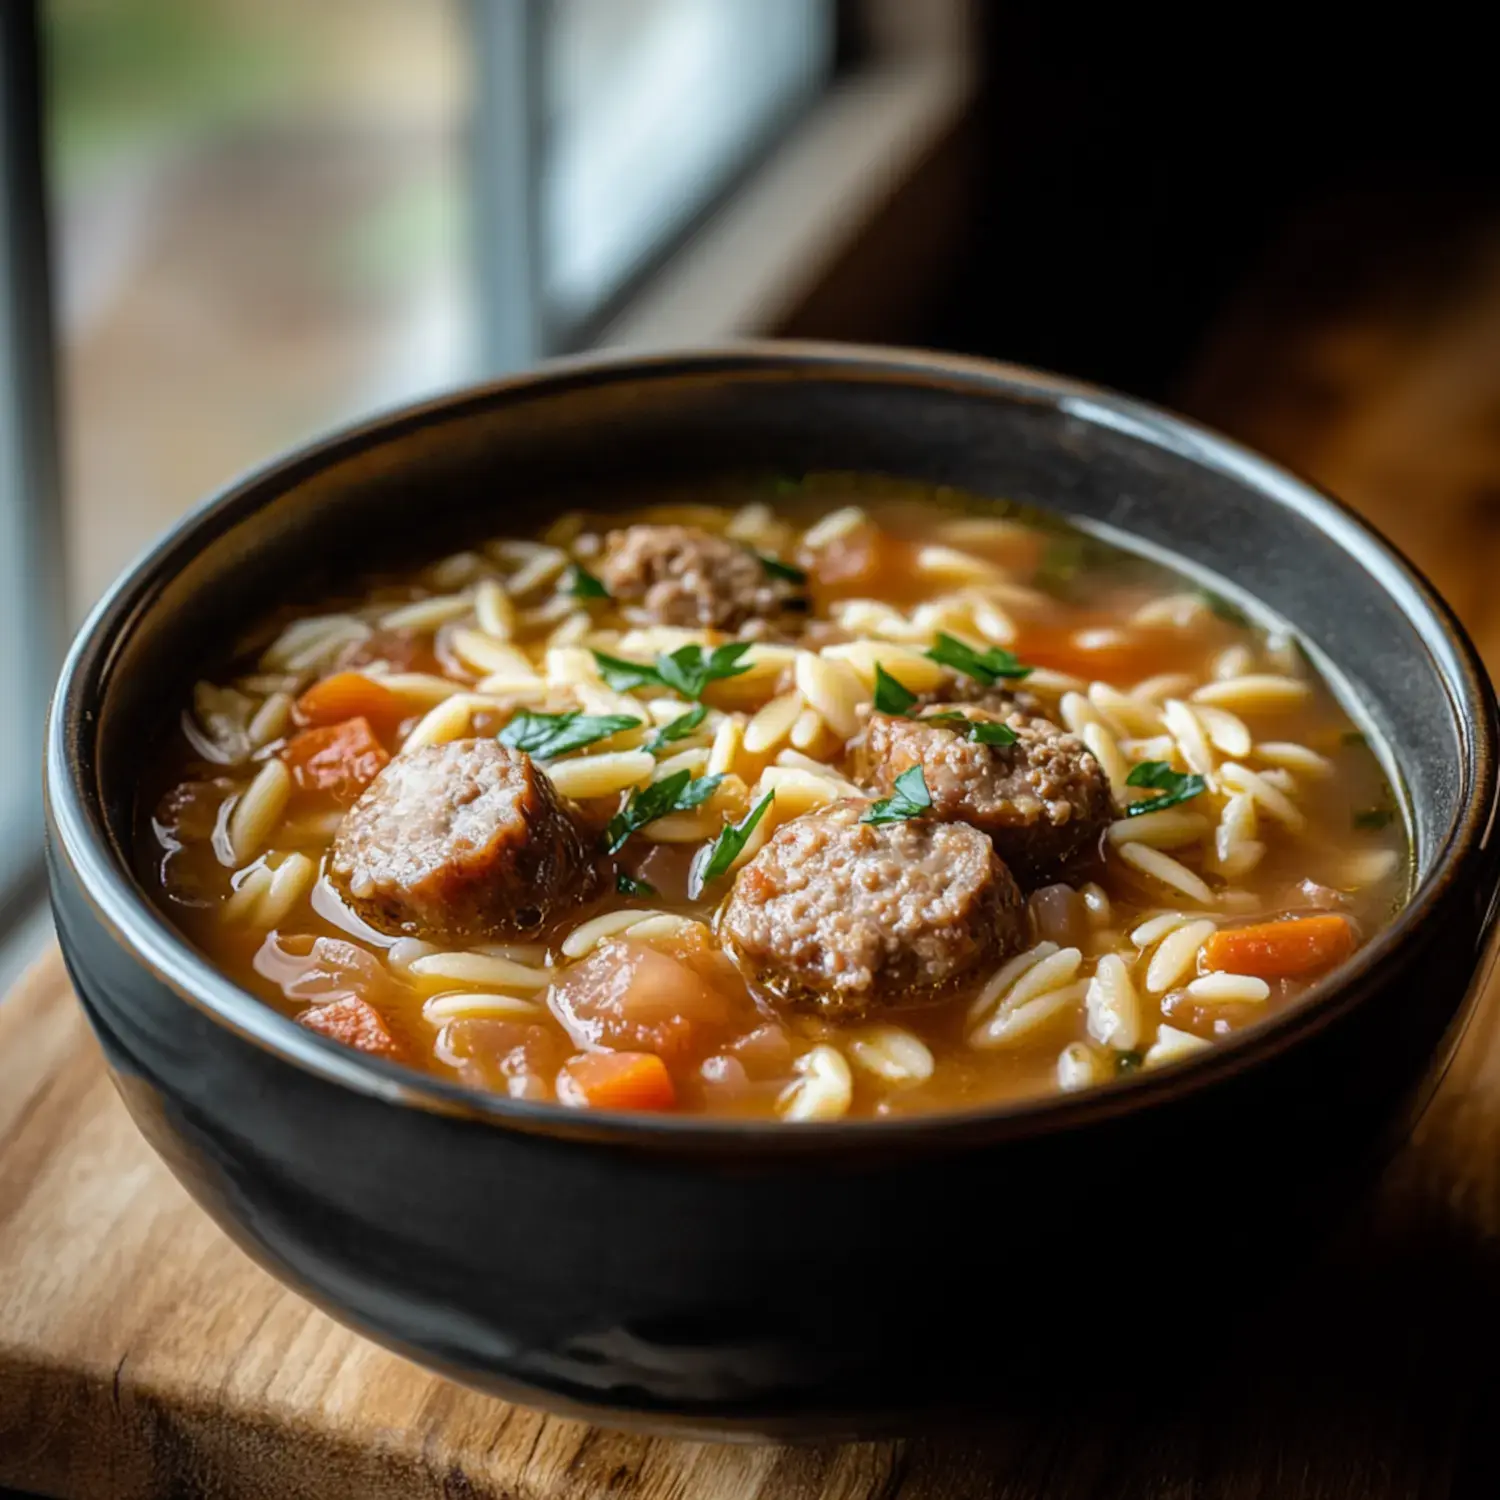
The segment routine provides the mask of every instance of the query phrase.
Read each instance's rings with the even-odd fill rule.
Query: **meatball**
[[[342,821],[327,868],[334,885],[363,920],[384,933],[459,945],[532,933],[589,892],[593,879],[592,861],[572,808],[525,754],[486,739],[466,739],[422,748],[395,758],[373,781]]]
[[[641,605],[657,624],[735,630],[752,619],[769,617],[783,610],[793,591],[787,582],[770,576],[757,555],[740,545],[691,526],[639,524],[611,534],[598,573],[612,596],[623,603]]]
[[[1023,944],[1024,912],[1021,892],[986,837],[966,824],[922,819],[879,825],[860,822],[870,803],[851,800],[796,818],[779,829],[738,875],[720,921],[720,936],[740,967],[758,987],[790,1005],[835,1020],[853,1019],[874,1011],[933,1003]]]
[[[860,779],[882,791],[890,791],[899,775],[914,765],[921,765],[935,816],[970,823],[990,836],[1002,858],[1027,889],[1056,881],[1071,862],[1094,847],[1113,816],[1109,782],[1095,758],[1078,739],[1048,720],[1018,712],[996,713],[968,704],[938,704],[925,714],[961,711],[970,719],[1006,724],[1017,737],[1012,745],[990,745],[971,740],[962,726],[880,714],[872,714],[859,755]]]
[[[918,711],[950,709],[960,705],[978,707],[995,716],[1005,716],[1015,711],[1034,717],[1042,712],[1041,701],[1022,688],[997,685],[989,686],[963,673],[946,672],[942,683],[937,688],[916,695]]]

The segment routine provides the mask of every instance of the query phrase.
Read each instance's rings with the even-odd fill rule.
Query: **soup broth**
[[[367,580],[345,598],[270,618],[254,650],[193,692],[142,807],[143,874],[169,918],[233,980],[314,1032],[477,1089],[566,1106],[808,1120],[966,1109],[1091,1085],[1186,1058],[1288,1006],[1383,925],[1408,894],[1405,819],[1375,753],[1290,633],[1152,563],[1048,517],[871,477],[828,475],[646,496],[632,508],[561,514],[538,538],[494,538],[405,576]]]

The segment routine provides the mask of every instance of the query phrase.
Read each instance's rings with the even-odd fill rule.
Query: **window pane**
[[[31,653],[38,648],[28,617],[27,562],[28,531],[22,509],[23,498],[11,411],[0,412],[0,701],[8,706],[0,716],[0,907],[37,847],[41,829],[34,815],[37,793],[35,774],[39,759],[39,726],[30,710],[33,699]],[[0,371],[11,372],[13,349],[4,299],[0,296]],[[9,213],[0,217],[0,235],[14,228]],[[4,286],[5,251],[0,248],[0,286]]]
[[[545,86],[540,177],[542,286],[552,327],[563,332],[596,311],[733,177],[814,92],[826,74],[832,54],[832,6],[813,0],[550,0],[544,16]]]
[[[23,878],[38,865],[41,845],[40,772],[43,710],[51,683],[56,645],[52,604],[56,591],[50,540],[54,461],[49,362],[46,345],[45,245],[42,226],[36,45],[30,9],[20,4],[0,8],[0,926]]]
[[[234,474],[325,426],[450,383],[467,373],[463,126],[467,100],[462,0],[48,0],[53,161],[60,256],[69,498],[69,547],[77,598],[90,599],[147,539]]]

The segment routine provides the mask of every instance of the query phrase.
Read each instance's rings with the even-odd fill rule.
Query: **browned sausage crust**
[[[854,1019],[873,1011],[926,1004],[943,999],[965,977],[982,972],[1023,942],[1024,914],[1021,892],[986,838],[966,824],[923,819],[880,825],[859,822],[871,803],[849,800],[795,819],[780,828],[738,875],[720,920],[720,936],[750,981],[779,1000],[834,1020]]]
[[[734,630],[752,619],[767,618],[780,612],[793,591],[788,583],[769,575],[760,559],[745,547],[703,530],[686,526],[640,524],[610,534],[599,570],[600,578],[616,601],[641,607],[657,624]]]
[[[961,726],[879,714],[872,715],[859,756],[860,779],[883,793],[892,790],[896,777],[914,765],[921,765],[936,817],[965,821],[984,831],[1023,886],[1030,888],[1056,880],[1071,862],[1094,847],[1113,816],[1108,781],[1096,760],[1078,739],[1048,720],[1016,712],[994,713],[970,704],[937,704],[924,714],[960,711],[970,718],[1007,724],[1016,734],[1015,743],[1002,747],[971,741]]]
[[[593,881],[592,860],[572,809],[526,755],[487,739],[466,739],[423,748],[396,757],[371,784],[342,821],[328,864],[329,876],[350,906],[371,926],[384,933],[461,944],[533,933],[584,895]]]
[[[917,695],[918,711],[951,709],[958,705],[979,707],[994,716],[1003,717],[1016,711],[1034,717],[1042,712],[1042,701],[1020,687],[988,686],[962,673],[948,672],[938,688]]]

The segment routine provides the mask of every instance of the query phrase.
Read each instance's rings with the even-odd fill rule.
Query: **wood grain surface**
[[[681,1444],[609,1433],[506,1406],[433,1377],[345,1331],[253,1267],[190,1202],[129,1126],[54,954],[0,1008],[0,1483],[62,1497],[221,1496],[582,1500],[598,1496],[789,1500],[1031,1500],[1046,1497],[1344,1500],[1500,1497],[1500,1000],[1490,993],[1427,1117],[1348,1232],[1302,1272],[1269,1317],[1226,1339],[1215,1363],[1099,1396],[998,1412],[983,1429],[880,1444],[798,1449]],[[1225,325],[1181,400],[1352,500],[1414,555],[1462,611],[1491,664],[1500,663],[1500,243],[1470,236],[1444,260],[1432,296],[1403,300],[1341,260],[1341,294],[1308,311],[1307,256],[1272,270]],[[1213,1244],[1184,1246],[1167,1303],[1121,1306],[1101,1336],[1170,1342],[1175,1319],[1206,1319],[1235,1289],[1216,1284]]]
[[[1213,1370],[1182,1368],[1179,1380],[1037,1411],[999,1412],[985,1430],[825,1449],[684,1444],[604,1432],[505,1405],[435,1378],[334,1324],[252,1265],[190,1201],[135,1133],[112,1089],[56,956],[50,955],[0,1009],[0,1483],[76,1500],[163,1496],[577,1500],[611,1494],[641,1500],[702,1496],[717,1500],[957,1500],[961,1497],[1397,1497],[1500,1495],[1500,1384],[1490,1363],[1500,1327],[1500,1007],[1487,1006],[1416,1138],[1354,1230],[1304,1277],[1271,1319],[1228,1343]],[[1170,1340],[1174,1318],[1213,1315],[1213,1245],[1184,1248],[1184,1299],[1173,1311],[1121,1307],[1117,1337]]]

